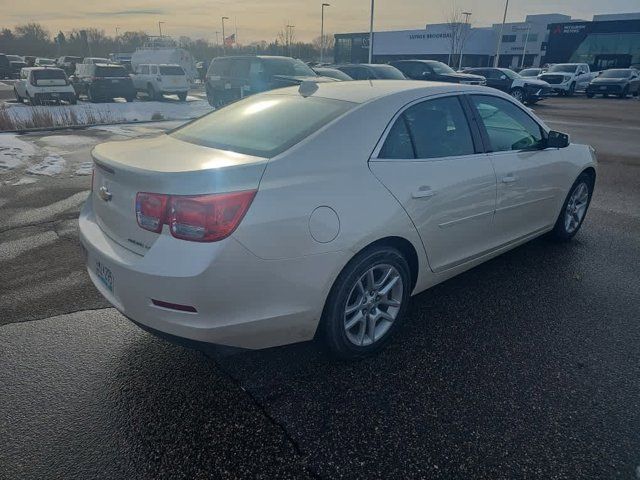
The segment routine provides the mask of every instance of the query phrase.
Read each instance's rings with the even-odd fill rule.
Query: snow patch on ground
[[[0,174],[12,170],[21,165],[32,156],[37,153],[37,148],[33,145],[18,138],[18,135],[14,134],[0,134]]]
[[[58,147],[67,146],[76,146],[89,145],[97,143],[103,140],[101,140],[85,136],[65,134],[55,135],[41,137],[39,141],[49,146],[54,146]]]
[[[32,177],[22,177],[17,181],[11,184],[13,186],[17,186],[30,184],[38,182],[37,181],[37,179]]]
[[[29,174],[37,175],[54,176],[60,174],[64,169],[66,163],[64,159],[60,156],[56,154],[53,154],[45,157],[43,161],[31,167],[26,170]]]
[[[75,171],[75,175],[90,175],[92,174],[93,166],[92,162],[84,162],[80,164],[80,165]]]

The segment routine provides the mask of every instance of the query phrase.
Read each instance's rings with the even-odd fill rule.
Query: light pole
[[[227,55],[226,54],[226,46],[225,29],[225,25],[224,21],[229,19],[229,17],[223,16],[221,17],[222,29],[222,33],[223,41],[222,45],[223,49],[223,56]]]
[[[291,48],[293,32],[293,28],[295,28],[295,25],[286,25],[287,31],[287,40],[288,54],[291,58],[292,52]]]
[[[321,27],[320,48],[320,63],[323,63],[324,51],[324,40],[325,42],[324,35],[324,8],[330,6],[330,4],[328,3],[322,3],[321,10]]]
[[[373,50],[373,33],[374,11],[374,6],[375,0],[371,0],[370,20],[369,43],[368,59],[368,63],[374,63],[372,62]]]
[[[527,45],[528,43],[531,26],[530,24],[527,24],[526,35],[524,45],[520,67],[524,69],[524,64],[526,52]]]
[[[460,45],[459,62],[458,70],[461,70],[462,62],[462,57],[464,45],[464,42]],[[472,14],[471,12],[462,12],[462,13],[465,17],[464,29],[468,24],[469,16],[473,15]],[[461,38],[466,39],[467,32],[463,30]]]
[[[502,41],[502,37],[506,20],[507,12],[508,10],[509,0],[506,0],[504,12],[503,19],[498,38],[497,46],[496,50],[496,54],[494,58],[494,67],[498,67],[499,55],[501,45]]]
[[[162,34],[162,30],[161,26],[166,22],[163,21],[159,21],[158,24],[159,29],[159,33],[160,37],[164,36]]]

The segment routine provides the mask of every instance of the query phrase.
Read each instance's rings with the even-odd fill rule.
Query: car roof
[[[38,66],[36,67],[26,67],[22,68],[22,70],[29,71],[48,71],[57,70],[64,71],[64,70],[58,67],[48,66]]]
[[[338,82],[317,82],[317,89],[311,96],[357,103],[365,103],[378,98],[396,95],[403,95],[414,90],[416,97],[448,93],[458,93],[466,91],[478,91],[478,86],[440,82],[430,82],[410,80],[364,80],[360,81]],[[271,90],[268,94],[298,95],[299,86]],[[487,87],[479,87],[484,90]]]

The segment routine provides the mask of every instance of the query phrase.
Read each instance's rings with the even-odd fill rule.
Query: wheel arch
[[[590,177],[592,185],[592,189],[595,184],[596,176],[597,176],[595,168],[592,166],[590,166],[582,170],[578,176],[583,175],[581,174],[586,174]]]

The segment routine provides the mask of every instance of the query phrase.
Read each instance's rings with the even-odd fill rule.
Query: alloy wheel
[[[519,101],[519,102],[524,103],[524,95],[522,90],[518,89],[515,90],[511,92],[512,97]]]
[[[347,339],[356,346],[366,346],[371,345],[384,337],[396,319],[402,305],[403,285],[401,276],[397,269],[391,265],[385,264],[380,264],[371,267],[358,279],[348,295],[344,311],[344,329]]]
[[[564,222],[567,233],[573,233],[580,225],[585,216],[589,199],[589,188],[585,182],[581,182],[574,189],[567,203]]]

